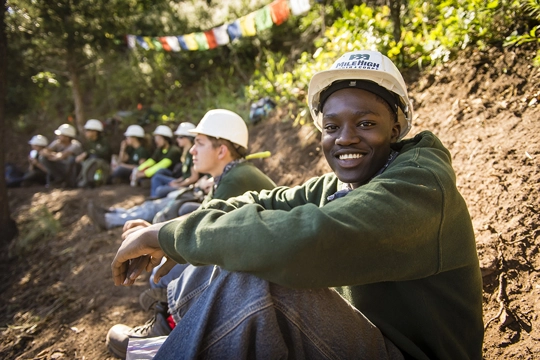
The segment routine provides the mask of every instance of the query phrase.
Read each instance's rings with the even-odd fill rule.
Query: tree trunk
[[[64,19],[67,35],[66,41],[67,59],[67,65],[73,98],[75,114],[74,124],[80,134],[84,134],[84,128],[85,120],[83,98],[80,85],[79,72],[77,64],[78,59],[79,59],[76,47],[76,41],[75,39],[76,35],[73,24],[74,20],[73,9],[71,8],[72,3],[68,2],[69,5],[65,8]]]
[[[76,66],[73,62],[73,60],[68,60],[68,66],[69,76],[71,83],[72,94],[74,103],[75,111],[75,116],[74,125],[78,130],[80,134],[84,134],[84,128],[85,120],[83,99],[81,91],[78,72]]]
[[[394,24],[393,34],[395,42],[397,43],[400,41],[401,37],[401,20],[400,22],[401,8],[402,0],[390,0],[391,17]]]
[[[17,228],[16,224],[11,217],[9,206],[5,177],[5,140],[6,136],[5,131],[5,105],[7,82],[7,75],[6,71],[7,59],[7,38],[5,32],[5,24],[6,0],[1,1],[2,6],[0,10],[0,138],[1,142],[0,151],[0,244],[4,245],[13,239],[17,233]]]

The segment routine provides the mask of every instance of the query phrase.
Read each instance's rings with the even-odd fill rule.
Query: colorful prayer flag
[[[253,12],[239,19],[240,21],[240,26],[242,34],[242,36],[247,37],[254,36],[256,35],[255,20],[255,12]]]
[[[227,28],[227,32],[231,41],[233,41],[242,37],[242,34],[240,26],[239,20],[237,20],[234,22],[229,24]]]
[[[131,49],[135,48],[136,44],[136,37],[133,35],[127,35],[126,37],[128,48]]]
[[[191,34],[184,35],[184,40],[188,50],[189,50],[193,51],[198,50],[198,45],[196,40],[195,39],[195,34],[193,33],[189,33]]]
[[[186,43],[184,39],[184,38],[183,34],[182,36],[177,36],[177,39],[181,48],[181,49],[185,50],[189,50]]]
[[[274,24],[279,25],[286,21],[290,15],[290,11],[289,7],[288,2],[287,0],[276,0],[269,4],[271,12],[271,16],[274,23]]]
[[[143,48],[146,50],[149,50],[149,45],[147,44],[142,36],[136,36],[137,43]]]
[[[163,49],[166,51],[171,51],[171,49],[167,41],[166,37],[159,37],[159,40]]]
[[[290,5],[291,13],[295,16],[300,15],[310,10],[311,7],[310,0],[290,0]]]
[[[166,36],[165,38],[169,46],[173,52],[179,52],[181,49],[178,39],[176,36]]]
[[[151,39],[153,44],[157,51],[158,50],[163,50],[163,47],[161,43],[159,38],[157,37],[152,37]]]
[[[257,31],[259,32],[269,28],[273,26],[273,23],[270,11],[270,6],[266,6],[255,12],[255,22]]]
[[[143,38],[149,48],[150,49],[155,50],[155,47],[151,38],[152,37],[147,36],[143,37]]]
[[[228,24],[224,24],[220,26],[213,29],[212,30],[213,33],[217,44],[221,46],[229,43],[229,36],[227,32]]]
[[[205,31],[204,34],[207,40],[208,46],[209,49],[213,49],[217,47],[218,45],[213,31],[211,30],[207,30],[209,31]]]
[[[196,32],[195,34],[194,32],[194,38],[198,46],[198,50],[202,51],[203,50],[208,50],[209,48],[208,40],[207,39],[204,33],[200,32]]]

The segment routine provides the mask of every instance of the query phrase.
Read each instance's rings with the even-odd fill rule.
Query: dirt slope
[[[539,279],[540,207],[540,125],[538,107],[540,99],[540,70],[529,66],[531,53],[490,51],[464,53],[458,60],[411,80],[411,92],[416,112],[412,134],[428,129],[436,133],[452,152],[459,187],[469,206],[475,229],[484,278],[485,359],[540,359],[540,283]],[[44,191],[40,188],[10,190],[10,206],[24,231],[36,226],[36,212],[44,206],[63,226],[56,237],[48,239],[39,239],[20,257],[7,257],[7,250],[1,252],[0,267],[0,359],[110,359],[104,343],[106,332],[115,323],[142,324],[149,316],[138,309],[137,296],[147,286],[144,278],[131,288],[113,287],[109,265],[120,242],[120,229],[102,232],[93,226],[85,215],[87,200],[94,199],[105,205],[129,207],[142,202],[147,190],[118,186],[88,190]],[[279,184],[295,185],[313,176],[329,171],[318,146],[318,133],[310,127],[294,128],[285,111],[277,110],[272,118],[251,128],[252,151],[269,150],[274,154],[271,158],[254,162]],[[20,240],[11,246],[11,251],[18,250]]]

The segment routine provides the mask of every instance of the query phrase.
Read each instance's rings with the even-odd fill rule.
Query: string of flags
[[[160,50],[178,52],[183,50],[196,51],[202,51],[217,48],[215,47],[226,45],[239,38],[255,36],[259,32],[267,29],[275,25],[278,26],[285,22],[291,14],[297,16],[309,11],[311,8],[310,0],[274,0],[273,2],[230,23],[225,24],[203,32],[196,32],[188,34],[176,36],[163,36],[159,37],[127,35],[127,44],[130,49],[135,49],[137,45],[146,50]]]

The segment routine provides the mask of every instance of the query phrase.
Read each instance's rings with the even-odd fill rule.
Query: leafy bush
[[[420,0],[413,0],[402,12],[401,22],[402,26],[400,39],[394,39],[390,8],[386,6],[373,7],[363,4],[354,7],[350,10],[343,10],[342,16],[336,20],[314,44],[317,49],[314,53],[304,52],[296,59],[288,59],[286,55],[267,51],[263,53],[264,60],[261,67],[254,72],[252,80],[246,89],[246,95],[251,101],[268,95],[282,106],[288,104],[300,109],[301,116],[307,116],[306,106],[307,102],[306,95],[309,81],[314,73],[328,68],[343,52],[363,49],[376,50],[385,54],[401,68],[413,66],[428,66],[449,61],[456,52],[469,46],[474,46],[482,50],[489,44],[501,44],[506,36],[519,27],[523,13],[518,1],[480,0],[449,0],[428,2]],[[536,34],[539,27],[534,27],[528,35],[514,37],[515,44],[538,41]],[[306,123],[305,119],[298,121],[297,117],[297,123]],[[528,0],[536,4],[537,0]]]

